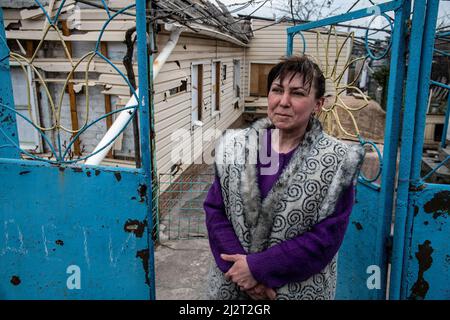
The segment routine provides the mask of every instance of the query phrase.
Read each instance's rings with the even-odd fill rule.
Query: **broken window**
[[[173,88],[169,90],[169,96],[172,96],[179,93],[187,91],[187,80],[182,80],[180,86]]]
[[[203,117],[202,113],[203,103],[203,64],[196,64],[192,66],[191,82],[192,92],[192,122],[195,126],[195,122],[202,121]]]
[[[268,75],[270,71],[276,64],[251,63],[250,68],[251,68],[250,73],[250,96],[266,97],[268,95],[267,88],[267,83]]]
[[[234,95],[237,99],[238,98],[240,97],[241,77],[241,65],[240,60],[236,59],[234,60],[233,61],[233,67],[234,74],[233,81]]]
[[[13,88],[13,92],[15,108],[18,114],[23,115],[16,117],[18,132],[20,146],[22,149],[37,152],[42,152],[42,146],[39,133],[34,126],[29,123],[33,122],[36,126],[40,126],[37,97],[37,93],[34,80],[34,74],[30,66],[24,66],[23,69],[19,63],[13,62],[10,69]]]
[[[227,78],[227,66],[228,65],[224,64],[222,66],[222,81],[225,81]]]
[[[211,107],[211,111],[212,113],[219,112],[220,110],[220,106],[221,84],[221,61],[217,61],[212,63],[212,86]]]

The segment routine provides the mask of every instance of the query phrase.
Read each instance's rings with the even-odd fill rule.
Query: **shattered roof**
[[[241,18],[237,19],[232,16],[225,5],[217,0],[219,7],[206,0],[157,0],[152,2],[153,7],[156,11],[156,17],[163,20],[168,19],[174,20],[195,31],[195,24],[200,24],[213,27],[223,33],[230,35],[243,42],[248,43],[252,34],[250,25],[247,19]]]
[[[176,22],[184,26],[192,32],[205,31],[204,27],[208,27],[212,31],[224,34],[229,38],[233,38],[244,44],[248,43],[252,34],[249,19],[241,18],[234,18],[223,3],[217,0],[218,7],[207,0],[155,0],[151,2],[153,11],[158,22]],[[35,0],[0,0],[0,7],[18,9],[23,8],[38,7]],[[88,1],[78,1],[78,3],[84,7],[90,2],[98,6],[99,1],[90,0]],[[40,0],[40,3],[44,6],[48,5],[49,0]],[[109,5],[110,1],[104,1]],[[129,0],[130,4],[134,1]]]

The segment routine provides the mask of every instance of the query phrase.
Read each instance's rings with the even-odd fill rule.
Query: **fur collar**
[[[246,209],[246,222],[252,231],[251,234],[252,238],[250,251],[255,252],[267,247],[268,236],[272,227],[272,215],[279,199],[288,185],[290,179],[295,173],[299,171],[303,161],[323,134],[322,127],[320,123],[317,119],[313,118],[308,125],[304,138],[296,149],[290,161],[264,200],[262,201],[258,185],[256,164],[246,161],[242,174],[241,187],[242,198]],[[255,122],[250,128],[246,136],[246,141],[245,156],[247,160],[250,155],[258,154],[259,142],[259,130],[271,128],[275,128],[269,118],[264,118]],[[248,143],[248,141],[257,141],[257,143]]]

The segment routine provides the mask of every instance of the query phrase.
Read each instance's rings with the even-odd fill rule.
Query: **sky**
[[[286,14],[274,9],[282,3],[288,4],[290,0],[268,0],[264,5],[253,14],[255,16],[278,19]],[[330,9],[327,9],[322,13],[323,17],[345,13],[357,0],[334,0]],[[450,25],[450,0],[440,0],[440,7],[438,17],[438,24]],[[219,0],[228,6],[230,11],[241,6],[230,6],[233,4],[246,3],[248,0]],[[259,7],[264,1],[259,0],[254,0],[257,3],[238,12],[244,14],[249,14]],[[369,0],[359,0],[359,1],[352,11],[355,10],[365,8],[372,6]],[[372,23],[372,27],[379,28],[386,25],[385,19],[377,18]],[[359,25],[368,26],[372,19],[366,19],[355,22]],[[373,3],[378,4],[388,2],[387,0],[372,0]],[[322,0],[317,0],[318,3],[322,3]]]

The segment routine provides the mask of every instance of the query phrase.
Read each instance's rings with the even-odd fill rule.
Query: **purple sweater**
[[[225,273],[233,264],[221,259],[219,254],[242,254],[247,255],[247,260],[251,273],[257,281],[271,288],[280,287],[288,283],[303,281],[322,270],[334,257],[342,243],[354,201],[354,189],[352,185],[340,195],[334,213],[312,227],[308,232],[273,246],[261,252],[249,254],[244,250],[231,224],[226,215],[219,179],[216,177],[204,203],[204,207],[206,214],[206,222],[211,250],[219,269]],[[288,153],[279,155],[279,162],[278,171],[273,175],[258,175],[258,183],[261,195],[261,200],[265,198],[294,153],[295,149]],[[270,134],[268,134],[268,149],[273,151],[270,146]],[[258,171],[263,166],[258,162],[257,167]]]

